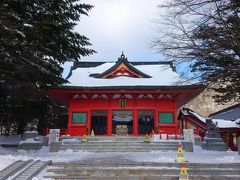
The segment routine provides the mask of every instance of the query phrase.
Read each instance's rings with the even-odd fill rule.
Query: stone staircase
[[[141,162],[105,162],[83,162],[53,163],[51,167],[47,171],[45,178],[58,179],[73,179],[96,180],[160,180],[178,180],[180,171],[180,163],[163,163]],[[240,180],[240,164],[234,163],[223,164],[197,163],[188,163],[188,175],[191,180]]]
[[[81,142],[81,139],[79,138],[72,139],[68,138],[62,139],[60,145],[59,150],[64,150],[71,149],[75,151],[101,152],[139,152],[160,151],[177,151],[178,145],[179,142],[174,140],[167,140],[159,142],[150,142],[148,143],[144,142],[145,137],[123,136],[115,136],[111,137],[107,136],[91,136],[87,137],[88,142],[86,143]]]

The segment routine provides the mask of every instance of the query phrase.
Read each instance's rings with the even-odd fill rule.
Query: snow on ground
[[[3,169],[16,161],[16,157],[15,157],[11,155],[2,155],[4,156],[0,155],[0,161],[1,159],[0,164],[0,171]]]
[[[184,152],[184,156],[185,156],[188,162],[197,163],[240,163],[240,154],[239,156],[237,152],[227,151],[229,152],[222,152],[212,151],[202,150],[201,147],[195,146],[194,147],[194,152]],[[130,154],[127,158],[140,162],[174,162],[177,155],[177,152],[170,152],[172,151],[165,152],[151,151],[153,152],[145,153],[140,153],[136,154],[134,153]]]
[[[32,159],[36,160],[39,159],[45,161],[51,160],[54,162],[60,162],[81,161],[89,161],[98,162],[112,160],[122,160],[142,162],[174,162],[178,152],[168,151],[170,152],[151,151],[153,152],[129,152],[119,153],[121,152],[102,153],[78,152],[74,152],[71,150],[53,153],[49,152],[49,148],[44,146],[41,150],[37,151],[28,151],[20,150],[16,151],[12,150],[8,150],[4,148],[0,148],[0,171],[12,163],[18,160],[25,160]],[[240,163],[240,155],[236,152],[230,152],[232,151],[225,152],[221,152],[202,150],[199,146],[194,146],[194,152],[184,152],[184,155],[189,162],[198,163]],[[46,173],[46,169],[33,179],[38,180],[44,179],[43,177]]]
[[[88,160],[93,161],[99,159],[128,159],[132,161],[145,162],[174,162],[178,152],[171,151],[165,152],[158,151],[146,152],[123,152],[125,153],[119,152],[103,153],[81,152],[83,151],[74,152],[71,150],[63,151],[54,153],[50,152],[48,147],[44,147],[38,151],[27,151],[21,150],[15,151],[11,150],[7,150],[4,148],[0,148],[0,159],[3,161],[0,161],[0,170],[7,166],[13,161],[22,160],[34,159],[35,160],[39,159],[45,161],[51,160],[55,162],[66,162],[73,161]],[[204,150],[197,146],[194,146],[194,152],[184,152],[184,155],[189,162],[197,163],[240,163],[240,155],[236,152],[229,151],[225,152],[210,151]]]
[[[145,152],[123,152],[125,153],[117,152],[96,153],[90,152],[81,152],[83,151],[73,152],[72,150],[68,150],[59,152],[54,152],[56,153],[49,152],[49,147],[44,147],[38,151],[33,151],[17,150],[13,148],[7,149],[0,146],[0,171],[14,162],[18,160],[28,160],[30,159],[46,161],[51,160],[54,162],[59,162],[82,161],[100,162],[107,161],[105,162],[112,161],[128,161],[133,162],[131,161],[144,162],[174,162],[178,152],[173,151],[163,152],[159,151]],[[196,163],[240,163],[240,155],[238,155],[238,152],[226,151],[228,152],[222,152],[202,150],[200,146],[194,146],[194,152],[184,152],[184,155],[189,162]],[[46,170],[38,175],[35,180],[43,179]]]
[[[83,159],[88,157],[86,156],[91,156],[92,153],[86,152],[74,152],[71,150],[55,153],[49,152],[49,148],[47,147],[43,147],[41,150],[37,151],[27,151],[23,150],[13,151],[8,151],[4,148],[0,148],[0,159],[4,159],[3,158],[7,161],[7,159],[13,160],[11,159],[18,160],[27,160],[31,159],[45,161],[51,160],[55,162],[62,162],[77,161]],[[4,162],[0,161],[0,165],[4,166]]]

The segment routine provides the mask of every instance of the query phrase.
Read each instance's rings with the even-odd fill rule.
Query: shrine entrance
[[[112,111],[112,134],[121,135],[133,134],[133,111],[130,111],[120,110],[118,111]]]
[[[142,110],[144,111],[138,111],[138,134],[144,134],[148,133],[149,134],[154,128],[154,111],[148,111]]]
[[[94,130],[94,134],[97,135],[106,135],[107,133],[107,111],[101,111],[97,110],[99,111],[92,111],[91,116],[91,131]]]

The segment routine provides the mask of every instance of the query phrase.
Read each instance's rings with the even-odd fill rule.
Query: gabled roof
[[[116,88],[137,89],[135,88],[148,89],[161,89],[165,87],[170,88],[181,88],[181,86],[191,88],[190,86],[202,89],[206,88],[202,85],[186,81],[176,72],[172,61],[133,61],[129,62],[126,57],[122,55],[117,62],[95,62],[91,61],[85,62],[83,61],[74,63],[74,64],[67,78],[68,82],[60,87],[75,88],[86,88],[101,89],[105,88],[107,89],[112,88],[112,89]]]
[[[82,69],[89,68],[94,68],[102,65],[108,63],[114,64],[117,62],[109,61],[81,61],[77,62],[74,62],[72,67],[71,68],[69,73],[66,78],[67,79],[69,79],[72,75],[73,71],[79,68],[84,68]],[[142,66],[159,65],[163,65],[167,67],[168,65],[172,70],[174,72],[176,72],[176,69],[174,65],[173,66],[173,61],[133,61],[129,62],[128,60],[128,63],[135,67],[136,66]]]
[[[115,65],[114,65],[110,68],[103,72],[102,73],[93,75],[92,77],[99,78],[111,78],[116,77],[120,75],[132,77],[139,78],[150,78],[152,77],[148,75],[135,68],[134,66],[130,64],[124,54],[122,53],[121,57],[119,58]]]
[[[214,123],[217,123],[217,126],[220,128],[240,128],[240,119],[236,119],[232,121],[230,121],[222,119],[213,119],[211,118]],[[206,119],[207,119],[188,108],[183,108],[185,107],[181,108],[179,113],[179,117],[180,119],[181,115],[188,116],[192,116],[192,117],[196,118],[196,120],[200,121],[205,124],[206,124]]]
[[[235,119],[240,118],[240,103],[237,104],[229,107],[216,112],[209,115],[209,117],[214,118],[219,118],[228,120],[232,120]]]

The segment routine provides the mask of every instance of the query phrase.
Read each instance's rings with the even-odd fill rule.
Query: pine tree
[[[74,28],[82,15],[87,15],[92,6],[87,4],[82,4],[77,0],[2,0],[0,3],[0,108],[1,106],[0,114],[2,121],[14,121],[18,122],[20,118],[16,109],[20,109],[26,113],[21,112],[22,118],[28,119],[34,116],[38,116],[38,114],[32,114],[33,108],[36,108],[43,101],[46,106],[46,91],[49,86],[55,86],[66,82],[61,76],[63,69],[61,65],[68,61],[79,61],[83,56],[87,56],[95,52],[87,47],[91,45],[88,38],[74,31]],[[25,109],[26,105],[31,109]]]

